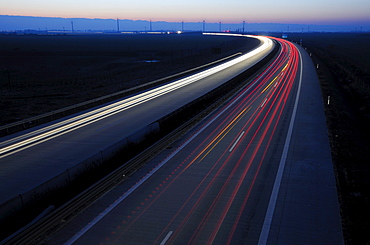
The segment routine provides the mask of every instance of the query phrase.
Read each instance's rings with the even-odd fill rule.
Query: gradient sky
[[[2,1],[0,9],[0,15],[15,15],[72,18],[101,18],[143,20],[178,22],[195,22],[204,20],[208,22],[239,23],[245,21],[248,23],[279,23],[333,25],[370,25],[370,0],[180,0],[60,0],[12,0],[10,1]]]

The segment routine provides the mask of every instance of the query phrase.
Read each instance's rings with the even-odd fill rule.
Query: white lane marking
[[[172,234],[174,232],[172,231],[168,232],[168,233],[161,243],[159,244],[161,245],[165,245],[165,244],[168,240]]]
[[[233,152],[232,151],[243,135],[244,135],[245,131],[242,131],[242,132],[232,146],[229,150],[229,152]]]
[[[272,192],[266,213],[264,221],[260,235],[258,243],[259,245],[263,245],[267,244],[267,242],[270,230],[275,209],[278,195],[283,174],[286,162],[288,152],[291,138],[294,124],[299,100],[301,87],[303,66],[302,55],[298,48],[301,64],[299,85],[292,115],[290,122],[288,131],[284,147],[277,174],[275,180]]]
[[[260,107],[262,108],[266,102],[267,100],[267,98],[266,98]]]

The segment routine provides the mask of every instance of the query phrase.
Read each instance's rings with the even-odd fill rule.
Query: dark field
[[[329,136],[331,142],[332,156],[336,173],[344,234],[346,244],[370,244],[370,127],[370,33],[352,33],[350,34],[293,34],[288,37],[298,42],[302,39],[302,46],[307,47],[308,52],[312,52],[314,62],[320,64],[318,71],[325,106]],[[326,105],[328,96],[330,96],[330,105]]]
[[[123,35],[108,34],[104,35],[30,35],[23,36],[7,35],[0,35],[0,125],[2,125],[41,114],[98,97],[116,92],[213,61],[241,51],[248,50],[259,42],[253,39],[248,42],[242,38],[214,36],[203,36],[199,34],[145,35]]]

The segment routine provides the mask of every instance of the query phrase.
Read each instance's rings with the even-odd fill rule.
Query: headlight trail
[[[0,159],[49,140],[70,132],[93,123],[131,108],[176,90],[200,80],[248,59],[272,47],[273,43],[270,39],[263,37],[247,36],[250,37],[257,38],[261,41],[261,45],[255,49],[239,57],[214,67],[190,76],[139,94],[91,111],[43,128],[0,143]]]

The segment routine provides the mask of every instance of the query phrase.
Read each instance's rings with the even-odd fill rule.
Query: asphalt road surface
[[[321,97],[314,66],[306,53],[300,48],[284,40],[279,40],[282,45],[281,52],[274,62],[252,82],[188,133],[185,137],[175,142],[129,179],[118,186],[83,212],[56,234],[47,240],[48,244],[343,244],[339,208]]]

